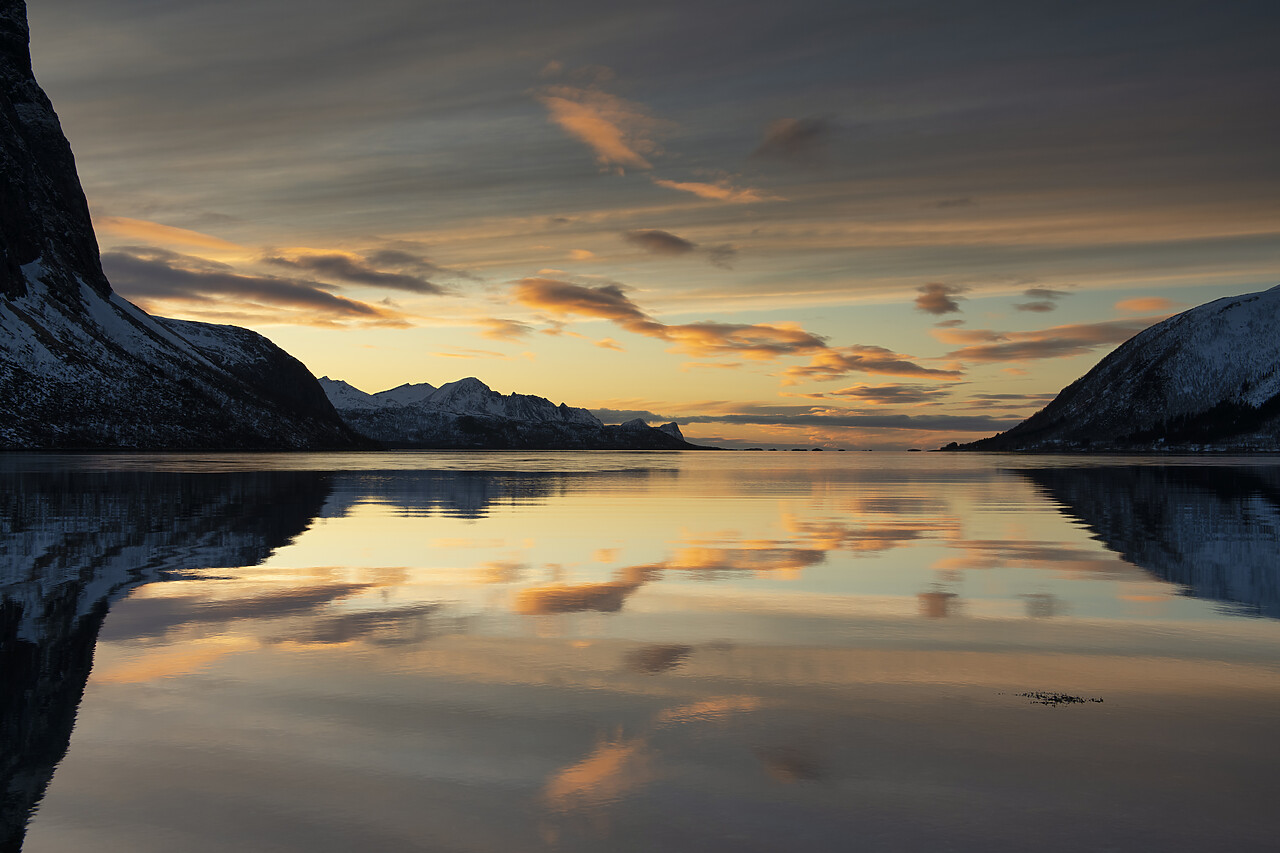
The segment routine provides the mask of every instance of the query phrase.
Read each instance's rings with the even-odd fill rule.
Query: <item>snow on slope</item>
[[[480,380],[470,377],[448,383],[436,388],[426,383],[408,384],[373,394],[365,393],[343,381],[322,377],[320,382],[331,403],[339,410],[404,407],[432,413],[445,413],[453,415],[497,418],[522,421],[551,422],[599,427],[602,423],[587,410],[554,404],[542,397],[518,394],[504,395],[491,389]]]
[[[497,393],[473,376],[433,388],[427,384],[407,385],[370,395],[342,381],[324,377],[319,381],[331,403],[351,428],[361,434],[392,447],[447,448],[598,449],[690,449],[675,423],[654,429],[641,421],[621,426],[606,426],[588,410],[555,404],[539,396]]]
[[[351,439],[306,368],[258,334],[240,328],[154,318],[109,290],[102,294],[65,269],[49,271],[38,261],[24,265],[22,295],[0,298],[0,448],[79,447],[290,447],[351,445]]]
[[[382,405],[400,405],[404,406],[415,405],[425,401],[431,397],[437,389],[428,383],[406,384],[380,392],[372,396]]]
[[[1046,449],[1057,447],[1157,446],[1174,442],[1195,446],[1227,443],[1234,447],[1264,449],[1280,444],[1280,286],[1262,292],[1220,299],[1184,312],[1147,329],[1116,349],[1081,379],[1064,389],[1048,407],[1005,434],[973,443],[976,449]]]

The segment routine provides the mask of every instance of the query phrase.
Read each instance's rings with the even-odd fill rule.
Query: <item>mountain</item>
[[[404,385],[374,394],[366,393],[343,381],[322,377],[319,383],[345,422],[354,432],[390,447],[504,449],[694,449],[698,446],[686,442],[675,423],[653,428],[640,419],[620,425],[605,425],[586,409],[557,405],[542,397],[519,394],[502,395],[472,376],[436,388],[428,384]]]
[[[1220,299],[1179,314],[1143,331],[1111,353],[1083,377],[1066,388],[1045,408],[1006,433],[948,449],[1057,451],[1062,450],[1116,451],[1191,450],[1280,451],[1280,286],[1262,292]]]
[[[0,448],[309,448],[357,446],[360,442],[343,424],[308,369],[262,336],[240,328],[153,318],[114,293],[102,270],[98,247],[71,150],[55,113],[32,73],[25,5],[21,0],[0,0]]]

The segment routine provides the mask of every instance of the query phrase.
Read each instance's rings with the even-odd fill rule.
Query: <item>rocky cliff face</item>
[[[34,80],[28,46],[29,36],[25,5],[21,0],[0,0],[0,294],[11,298],[26,295],[28,284],[21,267],[43,259],[48,273],[76,271],[87,286],[103,297],[111,291],[101,269],[87,205],[77,177],[73,155],[49,100]]]
[[[1152,326],[1115,350],[1081,379],[1064,389],[1049,406],[1008,432],[964,446],[981,450],[1280,450],[1280,286],[1263,292],[1216,300]]]
[[[71,152],[52,106],[32,76],[25,5],[21,0],[0,0],[0,448],[102,447],[165,448],[301,448],[353,446],[358,441],[341,422],[307,368],[262,337],[244,329],[155,319],[113,293],[101,267],[97,244]]]
[[[416,448],[531,449],[694,449],[698,446],[686,442],[675,423],[655,428],[639,420],[620,425],[606,425],[587,410],[554,403],[542,397],[519,394],[502,395],[475,378],[466,378],[436,388],[428,384],[405,385],[374,394],[365,393],[342,381],[321,377],[321,385],[344,421],[356,432],[389,447]]]

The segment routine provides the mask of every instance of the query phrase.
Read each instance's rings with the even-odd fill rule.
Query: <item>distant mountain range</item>
[[[538,396],[496,393],[477,378],[467,378],[436,387],[426,383],[408,384],[373,394],[366,393],[343,381],[322,377],[318,382],[345,423],[358,434],[391,448],[619,449],[697,449],[685,440],[675,422],[652,428],[639,418],[620,425],[605,425],[588,410],[555,403]]]
[[[965,445],[951,445],[946,448],[997,451],[1280,451],[1280,286],[1262,292],[1215,300],[1160,322],[1124,343],[1032,417],[1006,432]]]

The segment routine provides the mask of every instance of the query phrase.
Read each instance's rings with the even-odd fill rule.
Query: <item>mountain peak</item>
[[[85,197],[79,182],[72,153],[51,103],[33,77],[25,4],[19,0],[0,0],[0,200],[0,295],[18,297],[27,294],[30,284],[22,268],[41,260],[41,280],[73,310],[81,281],[103,298],[112,291],[103,271]]]
[[[353,430],[390,447],[442,448],[605,449],[690,449],[696,447],[685,441],[676,423],[654,428],[639,420],[619,426],[606,426],[588,410],[554,403],[542,397],[515,393],[506,395],[496,392],[474,376],[441,385],[435,392],[408,403],[389,399],[390,395],[408,396],[406,389],[430,389],[430,384],[408,385],[367,396],[342,382],[325,378],[320,381],[340,415]]]
[[[1259,292],[1218,299],[1173,316],[1141,332],[1108,355],[1087,374],[1063,390],[1048,406],[1011,430],[965,447],[985,450],[1149,450],[1215,448],[1249,450],[1280,449],[1280,315],[1280,286]]]

